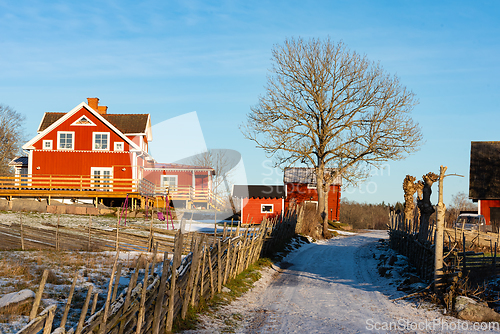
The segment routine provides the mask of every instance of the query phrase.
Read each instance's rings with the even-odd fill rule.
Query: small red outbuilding
[[[264,218],[273,217],[277,215],[281,215],[284,209],[286,193],[284,186],[276,185],[235,185],[233,189],[233,196],[241,199],[241,224],[261,223]]]

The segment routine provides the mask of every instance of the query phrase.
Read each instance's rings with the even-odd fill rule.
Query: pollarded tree
[[[400,160],[419,148],[422,139],[421,130],[410,114],[417,102],[413,93],[400,84],[399,79],[386,73],[379,63],[370,62],[366,57],[349,50],[342,42],[335,43],[328,38],[324,40],[287,39],[282,45],[276,45],[272,52],[272,68],[268,77],[265,93],[247,116],[247,122],[242,128],[244,135],[253,141],[269,155],[274,157],[276,166],[284,167],[302,163],[314,168],[317,176],[318,210],[323,219],[323,235],[327,235],[328,190],[336,176],[340,174],[346,184],[354,185],[367,177],[365,165],[377,166],[388,160]]]
[[[22,124],[24,120],[24,116],[8,106],[0,105],[0,175],[10,174],[12,172],[8,164],[14,157],[20,153],[23,138],[22,129]]]

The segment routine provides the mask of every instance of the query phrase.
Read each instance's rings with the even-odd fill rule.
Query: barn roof
[[[316,174],[314,168],[296,167],[292,167],[288,168],[285,168],[284,173],[284,183],[293,183],[312,184],[316,184]],[[340,176],[337,176],[332,184],[335,185],[342,185],[342,180]],[[325,174],[329,172],[334,172],[337,170],[334,168],[328,168],[325,170]]]
[[[470,163],[469,197],[475,200],[486,199],[500,199],[500,141],[486,141],[484,142],[471,142]]]
[[[285,190],[285,186],[279,185],[234,185],[233,190],[233,196],[243,198],[285,198],[286,196]]]
[[[146,133],[147,129],[149,114],[102,114],[101,116],[104,118],[124,134],[133,134]],[[39,133],[43,131],[67,113],[59,112],[45,112],[44,116],[40,124],[38,131]]]

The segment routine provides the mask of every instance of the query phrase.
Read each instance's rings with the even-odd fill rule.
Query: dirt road
[[[403,301],[392,301],[403,294],[397,291],[394,281],[380,276],[377,270],[377,258],[381,251],[378,246],[380,238],[387,238],[387,231],[378,231],[348,237],[338,238],[318,243],[305,245],[286,259],[281,272],[268,287],[260,299],[260,305],[255,308],[252,319],[246,325],[243,333],[361,333],[386,332],[386,328],[401,332],[420,332],[439,333],[446,332],[445,322],[450,323],[458,320],[443,316],[440,312],[428,310]]]

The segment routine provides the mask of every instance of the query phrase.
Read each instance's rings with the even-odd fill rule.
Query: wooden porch
[[[167,195],[169,202],[184,201],[187,208],[200,205],[210,208],[220,208],[222,204],[221,199],[216,197],[210,190],[198,190],[190,186],[177,186],[173,188],[155,186],[151,181],[144,179],[127,179],[98,176],[54,175],[18,175],[14,176],[0,176],[0,196],[11,200],[15,198],[32,198],[47,199],[48,205],[52,199],[93,199],[95,206],[103,199],[124,199],[128,196],[134,206],[140,205],[143,209],[147,201],[149,206],[164,207]]]

